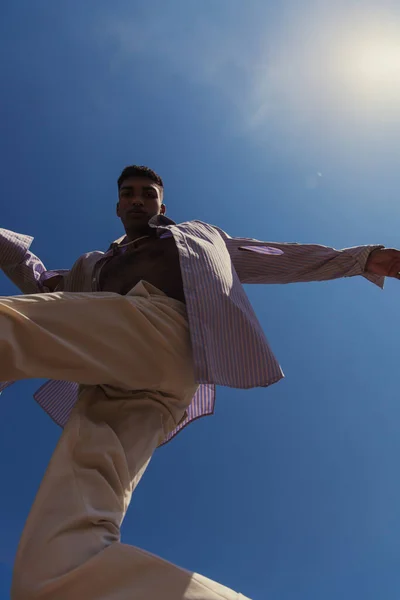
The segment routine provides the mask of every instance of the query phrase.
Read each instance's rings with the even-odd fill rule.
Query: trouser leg
[[[154,598],[192,600],[237,599],[236,593],[200,575],[189,572],[140,550],[120,543],[120,528],[132,494],[156,447],[181,419],[196,389],[187,320],[183,305],[160,294],[148,292],[151,287],[140,285],[130,297],[111,294],[53,294],[0,299],[0,379],[20,379],[30,377],[48,377],[79,382],[83,385],[80,398],[62,435],[47,470],[24,529],[16,558],[12,592],[12,600],[67,600],[81,598],[88,600],[148,600]]]
[[[231,590],[201,575],[189,572],[148,553],[120,542],[120,527],[129,504],[132,492],[139,481],[157,445],[175,426],[180,412],[165,408],[165,397],[160,401],[155,392],[138,391],[129,400],[127,394],[118,395],[115,390],[110,394],[99,387],[90,387],[83,391],[53,455],[30,514],[19,547],[15,567],[12,600],[67,600],[77,598],[88,600],[222,600],[236,600],[240,597]]]
[[[106,292],[90,293],[74,293],[62,292],[10,297],[0,297],[0,381],[34,378],[46,378],[70,381],[88,385],[107,384],[126,389],[146,389],[148,383],[151,389],[159,389],[177,376],[175,364],[179,365],[179,358],[185,349],[191,357],[188,326],[184,304],[167,297],[152,286],[141,282],[126,296]],[[158,365],[161,355],[172,370],[171,378],[165,381],[166,369]],[[151,381],[147,378],[151,372]]]

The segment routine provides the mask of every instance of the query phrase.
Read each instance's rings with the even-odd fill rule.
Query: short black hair
[[[146,177],[154,182],[162,188],[163,188],[163,182],[160,176],[153,170],[146,166],[131,165],[124,168],[122,172],[117,181],[119,190],[124,180],[131,177]]]

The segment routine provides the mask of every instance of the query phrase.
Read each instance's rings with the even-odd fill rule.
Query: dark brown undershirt
[[[125,253],[122,248],[117,254],[109,259],[102,267],[100,272],[99,285],[101,291],[109,291],[125,295],[141,280],[145,280],[165,293],[169,297],[185,302],[178,250],[173,237],[161,239],[153,236],[137,242],[126,247]]]

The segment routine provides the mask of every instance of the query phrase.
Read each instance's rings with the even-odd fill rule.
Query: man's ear
[[[162,204],[160,208],[160,214],[164,215],[166,212],[166,208],[165,204]]]
[[[118,217],[120,217],[119,208],[119,202],[117,202],[116,207],[116,213]]]

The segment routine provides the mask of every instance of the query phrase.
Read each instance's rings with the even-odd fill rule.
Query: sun
[[[338,57],[340,67],[339,71],[348,91],[353,90],[355,95],[366,100],[394,102],[399,100],[400,90],[400,22],[387,14],[382,14],[369,15],[367,19],[353,19],[342,29],[338,38]]]
[[[381,15],[375,19],[369,18],[367,22],[353,20],[340,29],[337,38],[336,45],[334,79],[337,84],[337,101],[349,114],[354,114],[364,118],[367,113],[379,115],[379,120],[398,118],[400,114],[400,22]]]
[[[400,39],[375,39],[366,39],[349,51],[349,61],[348,65],[351,70],[355,80],[365,84],[382,85],[387,86],[394,85],[397,89],[400,84]]]

